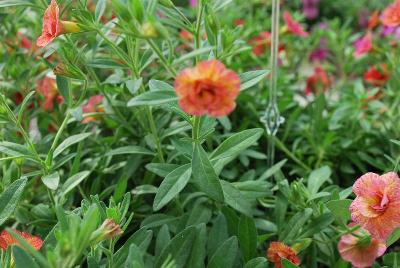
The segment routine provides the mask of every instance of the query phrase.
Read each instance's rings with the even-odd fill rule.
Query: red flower
[[[310,34],[306,33],[300,24],[293,19],[289,12],[285,11],[283,15],[283,18],[286,24],[286,25],[288,32],[301,37],[306,37]]]
[[[83,113],[87,114],[88,113],[101,113],[105,112],[104,108],[101,107],[104,97],[101,95],[95,95],[91,97],[90,97],[88,101],[83,107],[82,109]],[[82,123],[86,123],[97,120],[96,116],[90,116],[83,119]]]
[[[37,90],[38,93],[45,98],[45,101],[43,105],[44,110],[50,111],[53,110],[54,106],[54,100],[56,100],[60,105],[63,101],[63,98],[58,93],[57,87],[55,79],[54,79],[47,76],[45,78],[36,82]]]
[[[191,115],[196,115],[198,116],[206,114],[216,117],[227,115],[233,111],[236,105],[235,100],[239,94],[240,90],[240,80],[238,75],[234,71],[227,69],[219,60],[210,60],[201,62],[193,68],[188,68],[182,71],[176,78],[174,87],[179,100],[179,104],[183,111]]]
[[[378,11],[374,11],[371,15],[368,22],[368,27],[366,27],[370,30],[374,29],[377,25],[378,27],[379,21],[379,13]]]
[[[390,77],[388,69],[386,64],[381,64],[378,66],[371,66],[364,74],[364,80],[368,83],[372,85],[377,87],[382,86],[388,81]]]
[[[314,70],[314,74],[307,79],[306,86],[304,90],[304,95],[308,95],[312,93],[317,94],[317,93],[326,92],[329,88],[331,84],[331,77],[320,67],[316,67]]]
[[[392,27],[396,27],[400,25],[400,0],[397,0],[396,2],[388,6],[383,12],[381,18],[381,22],[386,26]]]
[[[280,242],[271,242],[271,243],[267,251],[267,257],[270,262],[274,263],[275,267],[276,268],[281,268],[283,267],[281,263],[282,260],[285,259],[289,260],[291,262],[296,265],[299,265],[301,262],[295,251],[290,247]]]
[[[180,38],[184,41],[189,42],[193,40],[193,37],[191,33],[185,30],[181,30],[179,34]]]
[[[238,19],[234,20],[234,25],[237,26],[243,26],[245,24],[245,20],[243,19]]]
[[[19,245],[19,243],[9,232],[5,231],[3,231],[0,235],[0,249],[5,250],[10,246],[15,245]],[[26,240],[31,246],[37,250],[39,250],[42,246],[43,242],[39,237],[23,232],[17,231],[19,230],[14,230],[14,231]]]
[[[250,41],[250,43],[253,47],[253,54],[257,56],[259,56],[263,54],[265,50],[266,50],[270,47],[271,43],[271,34],[268,32],[262,32],[257,36],[253,37]]]

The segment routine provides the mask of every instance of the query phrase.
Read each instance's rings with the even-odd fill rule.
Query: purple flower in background
[[[307,19],[314,19],[319,16],[318,4],[320,0],[302,0],[303,8],[303,13]]]
[[[398,40],[400,40],[400,27],[393,27],[387,26],[383,26],[383,28],[381,34],[383,36],[393,36]]]
[[[327,48],[327,40],[324,38],[322,38],[318,47],[312,51],[309,57],[309,61],[311,62],[318,61],[323,61],[327,59],[329,55],[329,51]]]
[[[198,3],[198,0],[189,0],[189,5],[194,8],[197,7]]]

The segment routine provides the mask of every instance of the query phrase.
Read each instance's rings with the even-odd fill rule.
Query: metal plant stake
[[[271,74],[270,81],[269,98],[267,107],[261,118],[261,122],[263,122],[267,131],[268,137],[268,148],[267,155],[268,167],[270,167],[274,164],[275,150],[275,136],[280,126],[284,120],[280,115],[279,110],[277,104],[277,90],[278,68],[278,58],[279,36],[279,27],[280,9],[280,5],[279,0],[272,0],[272,26],[271,59],[270,63],[271,67]]]

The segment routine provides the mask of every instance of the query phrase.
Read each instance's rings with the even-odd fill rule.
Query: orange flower
[[[356,195],[356,198],[350,206],[350,210],[353,221],[361,226],[366,230],[371,233],[374,238],[385,241],[396,228],[400,227],[400,180],[397,174],[393,172],[390,172],[380,176],[374,173],[367,173],[358,179],[353,186],[353,191]]]
[[[371,66],[364,74],[364,80],[368,83],[374,86],[382,86],[388,81],[390,77],[388,69],[386,64],[381,64],[377,67],[378,66]]]
[[[191,33],[185,30],[181,30],[179,34],[180,38],[184,41],[189,42],[193,40],[193,37]]]
[[[37,39],[37,47],[45,47],[50,43],[58,36],[62,34],[69,33],[75,33],[80,31],[79,26],[75,22],[65,21],[61,21],[59,17],[59,8],[57,4],[56,0],[51,0],[51,2],[44,14],[43,21],[43,25],[42,32],[41,36]]]
[[[341,256],[344,260],[350,262],[356,268],[360,268],[371,267],[374,263],[377,258],[383,255],[386,250],[386,246],[384,242],[370,237],[370,234],[366,230],[362,229],[358,229],[352,234],[346,234],[342,236],[338,244],[338,249]]]
[[[45,98],[45,101],[43,105],[44,110],[50,111],[53,110],[54,106],[54,100],[56,100],[60,105],[63,101],[63,98],[58,93],[57,87],[55,79],[54,79],[47,76],[44,78],[36,82],[37,90],[38,93]]]
[[[177,95],[179,99],[179,104],[182,110],[191,115],[202,115],[207,114],[215,117],[227,115],[233,111],[236,105],[235,100],[240,92],[240,80],[238,75],[234,71],[227,69],[219,60],[207,60],[199,63],[196,67],[183,70],[176,78],[174,86]]]
[[[0,235],[0,249],[5,250],[10,246],[15,245],[19,245],[19,243],[9,232],[5,231],[3,231]],[[43,242],[39,237],[23,232],[17,230],[13,230],[26,240],[31,246],[37,250],[39,250],[42,246]]]
[[[370,30],[374,29],[377,25],[378,27],[379,21],[379,11],[374,11],[371,15],[368,22],[368,27],[366,27]]]
[[[301,37],[306,37],[310,34],[306,33],[300,24],[293,19],[289,12],[285,11],[283,15],[283,18],[286,24],[286,25],[288,32]]]
[[[267,257],[270,262],[274,263],[275,267],[276,268],[281,268],[283,267],[281,263],[282,260],[285,259],[289,260],[291,262],[296,265],[299,265],[301,261],[300,260],[295,251],[290,247],[280,242],[271,242],[271,243],[267,251]]]
[[[257,56],[258,56],[262,55],[265,51],[266,50],[270,47],[271,43],[271,34],[268,32],[262,32],[257,36],[253,37],[250,41],[250,43],[253,47],[253,54]]]
[[[82,109],[83,113],[101,113],[105,112],[104,108],[100,107],[102,105],[104,97],[101,95],[95,95],[91,97],[90,97],[88,101],[83,107]],[[97,120],[96,119],[96,116],[90,116],[83,119],[82,123],[86,123]]]
[[[314,74],[309,77],[308,77],[304,91],[304,95],[308,95],[312,93],[317,94],[317,93],[326,92],[329,88],[331,84],[331,78],[324,70],[324,69],[318,66],[314,70]]]
[[[400,25],[400,0],[397,0],[396,2],[388,6],[383,12],[381,18],[381,22],[386,26],[392,27],[396,27]]]

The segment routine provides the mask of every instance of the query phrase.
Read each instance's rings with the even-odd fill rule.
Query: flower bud
[[[140,31],[141,35],[145,38],[153,38],[157,37],[157,30],[153,23],[147,22],[143,24],[142,25]]]
[[[123,231],[118,224],[117,224],[111,219],[106,219],[100,227],[92,233],[91,238],[91,239],[94,243],[98,243],[102,241],[112,239],[123,234]]]
[[[56,65],[57,66],[53,69],[53,73],[58,76],[61,76],[76,79],[82,80],[84,79],[84,75],[83,74],[77,67],[69,65],[66,65],[62,63],[60,63]]]
[[[82,31],[81,27],[78,24],[78,23],[70,21],[62,21],[60,22],[61,26],[61,32],[62,34],[73,33],[77,33]]]

